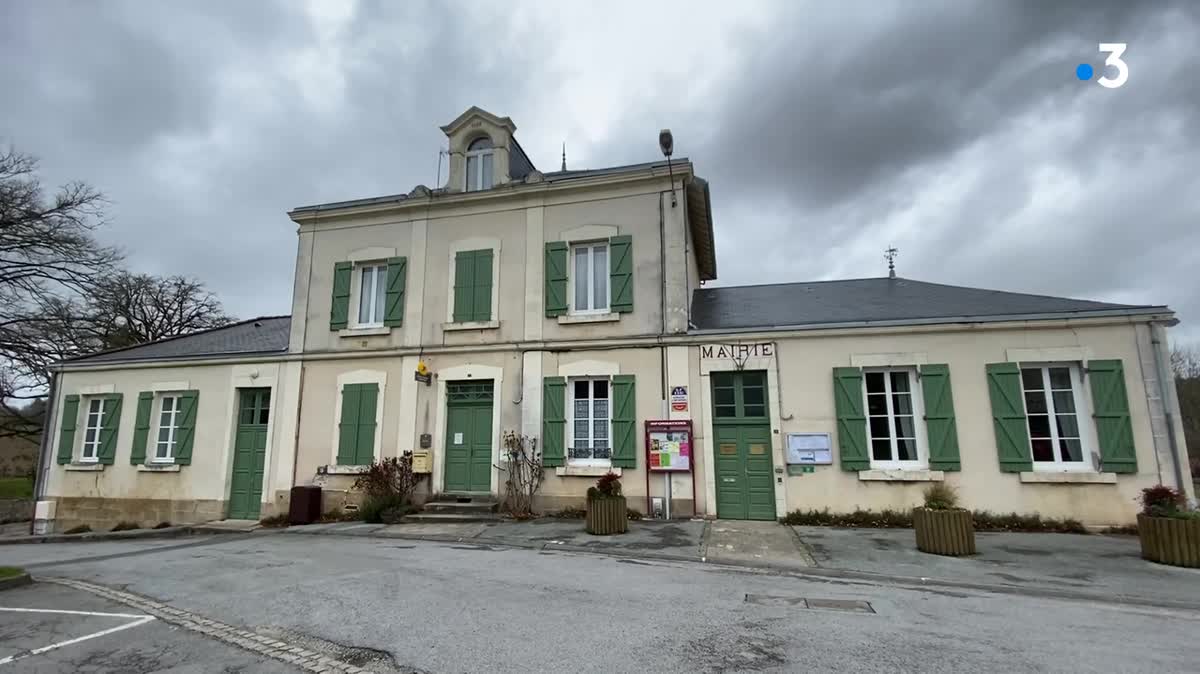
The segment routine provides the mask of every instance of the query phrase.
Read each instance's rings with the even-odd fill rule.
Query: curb
[[[27,585],[32,584],[33,580],[29,573],[23,573],[23,574],[2,579],[0,579],[0,591],[8,590]]]
[[[212,530],[206,530],[194,525],[189,525],[159,529],[144,529],[115,532],[92,532],[76,534],[54,534],[34,535],[18,537],[0,538],[0,545],[8,545],[50,543],[82,542],[117,541],[129,540],[163,538],[174,538],[199,533],[210,533]]]

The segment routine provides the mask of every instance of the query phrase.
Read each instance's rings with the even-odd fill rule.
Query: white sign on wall
[[[829,433],[788,433],[786,437],[787,443],[787,464],[827,465],[832,463],[831,442],[831,437]]]

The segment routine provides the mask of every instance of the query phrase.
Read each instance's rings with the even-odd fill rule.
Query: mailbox
[[[430,451],[426,450],[419,450],[412,452],[412,469],[414,473],[421,474],[426,474],[431,473],[431,458]]]

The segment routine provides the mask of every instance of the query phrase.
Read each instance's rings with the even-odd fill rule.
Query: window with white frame
[[[173,463],[181,418],[181,397],[177,394],[166,394],[160,397],[157,436],[153,461],[160,463]]]
[[[925,447],[924,428],[917,421],[923,417],[921,397],[915,394],[916,371],[907,369],[886,369],[864,372],[868,437],[871,449],[871,466],[881,468],[921,468],[928,465],[928,455]]]
[[[489,189],[493,186],[493,160],[494,154],[493,145],[490,138],[483,137],[476,140],[471,143],[466,154],[466,191],[475,191]]]
[[[367,263],[358,267],[358,279],[359,285],[358,300],[357,325],[369,327],[383,325],[385,307],[387,275],[387,265],[382,263]]]
[[[1079,369],[1075,365],[1021,365],[1021,376],[1032,457],[1034,468],[1042,470],[1092,470],[1087,440],[1079,422],[1078,411],[1084,407]]]
[[[97,462],[99,449],[101,444],[101,433],[103,429],[103,418],[110,405],[115,404],[110,400],[102,398],[92,398],[88,402],[84,426],[85,430],[80,455],[80,462]]]
[[[606,377],[573,379],[570,383],[570,408],[572,412],[572,422],[569,427],[571,431],[568,447],[570,462],[578,464],[609,464],[611,460],[611,432],[610,380]]]
[[[600,314],[609,312],[610,280],[607,242],[577,244],[571,247],[572,265],[571,277],[572,289],[571,313],[576,314]]]

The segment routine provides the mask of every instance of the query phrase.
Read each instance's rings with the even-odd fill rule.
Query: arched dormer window
[[[466,191],[473,191],[489,189],[493,186],[493,145],[491,139],[487,137],[482,137],[471,143],[466,154]]]

